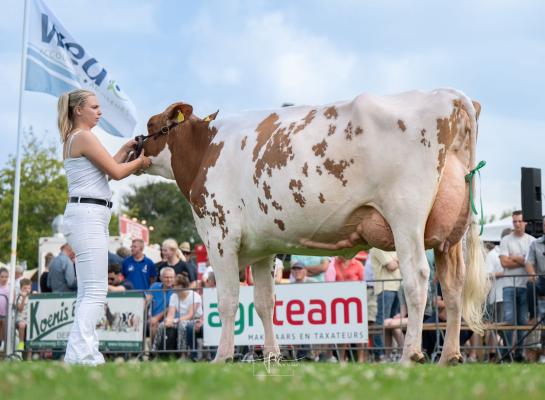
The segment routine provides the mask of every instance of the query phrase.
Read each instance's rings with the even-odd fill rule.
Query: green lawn
[[[275,399],[354,399],[365,398],[381,400],[428,399],[440,400],[471,399],[545,399],[545,365],[466,365],[443,369],[433,365],[420,365],[408,368],[395,364],[370,365],[306,364],[285,364],[268,375],[263,363],[219,365],[170,362],[110,363],[96,368],[70,367],[54,362],[0,362],[0,399],[62,400],[67,399],[184,399]]]

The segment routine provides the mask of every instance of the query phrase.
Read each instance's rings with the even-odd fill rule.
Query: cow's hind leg
[[[218,308],[222,325],[220,341],[214,361],[216,363],[233,359],[234,355],[234,326],[236,314],[239,304],[239,280],[238,257],[232,254],[228,254],[221,256],[212,251],[210,254],[210,260],[213,267],[216,280],[218,303]]]
[[[459,339],[461,323],[461,300],[462,292],[465,276],[465,265],[462,252],[462,244],[460,240],[456,245],[452,246],[445,252],[435,250],[435,257],[437,274],[441,287],[442,296],[446,306],[447,314],[447,325],[445,341],[439,363],[440,365],[455,364],[462,362]]]
[[[410,225],[393,227],[396,250],[399,259],[408,311],[408,323],[401,363],[417,362],[422,363],[426,359],[421,351],[422,333],[422,325],[427,295],[429,272],[429,266],[425,254],[423,228],[420,232],[415,223]]]
[[[252,264],[252,273],[254,281],[254,300],[255,308],[263,324],[265,341],[264,346],[263,353],[265,360],[278,360],[280,355],[279,347],[276,340],[273,329],[273,314],[275,301],[274,294],[274,280],[272,274],[272,269],[273,261],[272,256]]]

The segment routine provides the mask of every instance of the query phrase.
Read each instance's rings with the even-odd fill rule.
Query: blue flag
[[[108,71],[76,40],[72,37],[55,16],[47,7],[42,0],[31,0],[29,4],[28,17],[28,41],[26,45],[26,66],[25,89],[29,91],[36,91],[58,96],[65,92],[78,88],[88,89],[96,93],[103,113],[99,126],[109,133],[116,136],[132,136],[137,121],[135,106]]]

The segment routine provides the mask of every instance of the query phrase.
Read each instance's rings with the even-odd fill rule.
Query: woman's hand
[[[168,317],[167,317],[165,321],[165,327],[172,327],[174,324],[174,320],[172,318]]]
[[[142,151],[138,159],[140,162],[140,168],[141,170],[145,170],[149,168],[151,165],[152,164],[151,159],[144,154],[144,150],[142,148]]]
[[[127,154],[131,151],[137,148],[137,142],[135,138],[131,139],[122,146],[122,150]]]

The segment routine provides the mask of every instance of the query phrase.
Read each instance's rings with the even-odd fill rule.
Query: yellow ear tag
[[[179,123],[183,122],[185,118],[183,113],[179,110],[178,113],[177,118],[177,122]]]
[[[211,121],[211,117],[209,116],[208,116],[202,121],[207,122]]]

